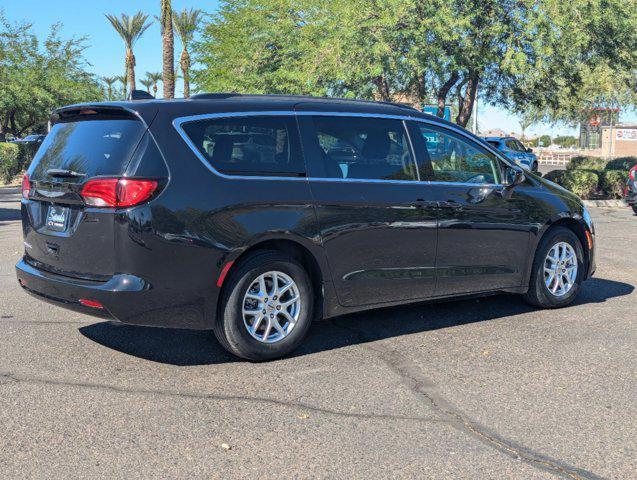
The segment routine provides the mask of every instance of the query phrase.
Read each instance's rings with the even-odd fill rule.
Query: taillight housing
[[[158,186],[158,182],[154,180],[127,178],[95,178],[86,182],[82,188],[81,195],[88,206],[99,207],[124,208],[134,206],[147,201],[155,192]]]
[[[31,186],[30,180],[28,174],[24,174],[21,188],[22,196],[24,199],[28,199],[29,197]]]
[[[637,165],[636,165],[632,167],[629,172],[629,176],[630,180],[635,181],[637,178]]]

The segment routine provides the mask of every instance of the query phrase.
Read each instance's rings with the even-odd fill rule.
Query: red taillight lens
[[[104,308],[102,304],[98,301],[82,298],[80,298],[79,301],[82,305],[92,308],[98,309],[102,309]]]
[[[31,186],[28,174],[24,174],[22,182],[21,192],[22,190],[22,196],[24,199],[28,199],[29,197]]]
[[[141,203],[147,200],[155,191],[157,187],[157,181],[152,180],[107,178],[90,179],[83,187],[81,194],[87,205],[98,207],[130,207]]]
[[[636,165],[632,167],[629,172],[629,179],[633,181],[637,179],[637,165]]]

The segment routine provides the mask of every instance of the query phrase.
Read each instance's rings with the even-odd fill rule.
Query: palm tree
[[[108,101],[113,100],[112,94],[113,92],[113,85],[118,81],[118,77],[102,77],[102,81],[106,84],[106,97]]]
[[[131,93],[135,88],[135,73],[134,69],[136,64],[135,57],[133,53],[133,47],[142,35],[150,26],[152,22],[147,22],[148,15],[138,12],[131,16],[122,13],[120,17],[109,14],[104,15],[109,21],[125,43],[126,50],[125,65],[125,69],[129,86]]]
[[[161,0],[161,16],[160,20],[161,24],[162,42],[163,72],[163,94],[164,98],[174,98],[175,85],[174,72],[174,42],[172,14],[171,0]]]
[[[182,43],[182,50],[180,60],[180,65],[183,77],[184,93],[184,97],[188,98],[190,95],[189,71],[191,64],[190,56],[188,51],[188,47],[193,38],[196,31],[202,19],[203,11],[191,8],[190,10],[185,9],[180,12],[173,11],[172,15],[174,28]]]
[[[123,100],[127,98],[127,75],[119,75],[121,76],[116,76],[116,81],[119,81],[122,85]]]
[[[151,79],[147,78],[143,79],[141,79],[140,82],[145,88],[148,93],[150,94],[150,88],[153,84],[153,82]]]
[[[153,90],[153,94],[156,98],[157,97],[157,93],[158,87],[157,83],[162,80],[162,76],[163,76],[161,72],[146,72],[146,78],[152,82]]]

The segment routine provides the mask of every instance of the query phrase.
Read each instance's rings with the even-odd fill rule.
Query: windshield
[[[30,171],[30,177],[34,180],[40,180],[44,179],[52,181],[79,182],[89,177],[104,175],[120,175],[124,172],[134,150],[141,138],[145,130],[143,123],[137,120],[127,119],[94,119],[72,122],[66,122],[55,124],[44,140],[33,161]],[[52,169],[70,170],[83,175],[74,178],[52,179],[46,172]]]

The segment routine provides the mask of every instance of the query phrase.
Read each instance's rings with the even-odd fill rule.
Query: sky
[[[43,39],[48,33],[51,25],[58,22],[64,24],[61,33],[64,38],[74,37],[86,37],[88,47],[84,55],[91,64],[89,69],[99,76],[121,75],[124,71],[124,48],[123,43],[105,17],[105,13],[118,14],[123,13],[132,14],[139,10],[151,15],[159,15],[160,0],[0,0],[0,7],[10,21],[26,21],[33,24],[34,32]],[[147,71],[161,71],[161,38],[158,24],[156,20],[135,46],[134,51],[137,63],[136,72],[138,78],[143,77]],[[479,127],[482,131],[499,128],[507,132],[520,132],[519,118],[503,109],[480,102],[478,116]],[[577,135],[577,128],[563,125],[537,124],[527,130],[527,135],[544,134],[557,135],[572,134]],[[172,0],[173,8],[177,10],[194,7],[211,14],[218,8],[219,2],[215,0]],[[622,114],[621,121],[637,121],[637,113],[633,111]],[[180,46],[176,40],[175,59],[179,58]],[[179,81],[177,95],[181,94]]]

